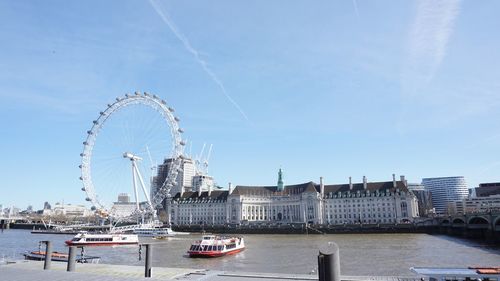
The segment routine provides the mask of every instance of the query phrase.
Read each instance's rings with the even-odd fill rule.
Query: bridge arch
[[[500,227],[500,215],[498,216],[494,219],[494,226],[499,227]]]
[[[442,220],[441,223],[442,224],[449,224],[450,222],[451,221],[447,218],[446,218]]]
[[[469,219],[468,224],[471,225],[471,224],[478,225],[489,225],[490,221],[486,218],[481,216],[474,216],[470,218]]]
[[[454,218],[452,222],[454,224],[465,224],[465,220],[461,218]]]

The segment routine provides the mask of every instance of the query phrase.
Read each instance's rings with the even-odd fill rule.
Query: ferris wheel
[[[108,104],[105,110],[100,112],[98,118],[94,120],[91,129],[87,131],[87,138],[83,143],[84,147],[81,155],[81,180],[83,184],[82,191],[86,192],[86,201],[92,202],[92,209],[102,216],[120,220],[128,218],[149,217],[156,217],[156,207],[160,205],[164,199],[169,197],[171,188],[176,185],[176,178],[181,169],[181,165],[185,143],[180,135],[184,132],[179,126],[179,118],[174,115],[174,109],[168,106],[166,102],[155,95],[144,93],[135,92],[135,94],[127,94],[123,97],[119,97],[112,103]],[[168,160],[168,170],[159,175],[153,160]],[[148,175],[150,180],[144,180]],[[150,163],[146,164],[148,157]],[[150,165],[149,169],[143,167]]]

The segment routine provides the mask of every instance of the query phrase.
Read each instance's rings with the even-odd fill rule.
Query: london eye
[[[92,127],[88,130],[86,139],[83,143],[83,151],[81,155],[81,175],[80,179],[83,184],[82,190],[86,195],[86,200],[92,204],[92,209],[101,216],[114,220],[132,220],[140,218],[156,218],[156,209],[164,199],[170,196],[170,189],[176,185],[177,174],[181,171],[181,163],[185,144],[181,136],[183,131],[179,126],[179,118],[174,115],[174,109],[158,96],[145,93],[136,92],[135,94],[127,94],[123,97],[119,97],[107,106],[92,123]],[[166,177],[161,177],[160,183],[156,174],[157,161],[162,161],[170,158],[170,164]]]

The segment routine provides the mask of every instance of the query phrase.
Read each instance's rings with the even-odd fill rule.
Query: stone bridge
[[[462,234],[465,236],[470,236],[479,238],[482,236],[486,238],[495,238],[500,240],[500,211],[492,211],[494,212],[480,213],[458,214],[445,217],[436,218],[437,222],[442,232],[446,231],[449,234]]]

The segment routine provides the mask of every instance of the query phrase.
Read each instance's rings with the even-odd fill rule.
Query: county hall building
[[[398,223],[411,222],[419,216],[417,198],[407,187],[407,183],[403,176],[397,182],[394,174],[392,181],[380,182],[370,182],[364,177],[362,183],[352,183],[350,177],[348,184],[324,185],[322,177],[319,184],[312,182],[293,185],[284,185],[281,168],[278,175],[278,183],[274,186],[229,186],[229,190],[213,190],[210,186],[205,192],[200,188],[196,191],[178,192],[167,205],[167,211],[171,223],[177,225],[209,224],[218,225],[228,224],[297,223],[325,224],[329,225],[367,223]]]

